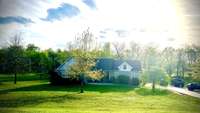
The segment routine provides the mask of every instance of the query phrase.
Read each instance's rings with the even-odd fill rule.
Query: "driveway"
[[[200,99],[200,93],[195,92],[191,91],[188,90],[183,88],[179,88],[171,86],[164,87],[159,85],[156,85],[157,88],[166,89],[170,91],[184,95],[187,95],[195,97]],[[145,85],[145,86],[150,88],[151,86],[151,84],[149,83]]]
[[[171,91],[176,92],[181,94],[188,95],[195,97],[200,98],[200,94],[199,93],[187,90],[188,89],[174,87],[173,86],[169,86],[165,88]]]

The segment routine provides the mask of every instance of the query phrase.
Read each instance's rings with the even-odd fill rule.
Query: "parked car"
[[[184,80],[180,77],[174,77],[171,81],[171,85],[177,87],[182,87],[180,88],[184,87]]]
[[[192,91],[195,90],[200,90],[200,83],[189,83],[187,86],[188,90]]]

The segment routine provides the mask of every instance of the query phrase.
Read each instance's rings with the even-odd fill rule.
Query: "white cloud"
[[[25,39],[27,43],[34,43],[44,49],[47,48],[61,48],[57,45],[65,45],[68,41],[73,40],[76,34],[81,32],[89,26],[95,36],[99,37],[101,35],[100,31],[108,29],[105,34],[102,35],[106,38],[100,38],[99,40],[103,42],[109,41],[112,42],[117,40],[121,42],[129,42],[133,40],[139,43],[146,44],[153,42],[164,47],[170,45],[176,47],[178,47],[187,42],[188,42],[189,38],[187,36],[188,32],[184,29],[186,25],[185,24],[185,19],[178,6],[171,0],[97,0],[95,1],[97,8],[92,10],[85,4],[80,0],[59,0],[53,1],[45,0],[43,1],[29,0],[22,2],[9,3],[12,1],[8,0],[6,4],[10,4],[5,8],[4,6],[2,10],[6,10],[4,13],[0,12],[0,16],[22,16],[27,18],[31,18],[35,23],[27,26],[23,26],[18,24],[14,24],[21,27],[17,28],[12,25],[0,25],[0,30],[4,29],[5,32],[15,31],[16,29],[26,31],[25,35]],[[64,18],[62,21],[46,22],[39,19],[47,17],[47,9],[59,7],[59,5],[64,2],[71,4],[78,7],[81,12],[78,16],[71,18]],[[116,34],[115,30],[123,30],[127,32],[126,36],[121,38]],[[168,38],[174,38],[175,40],[170,42]],[[14,8],[14,12],[12,8]]]

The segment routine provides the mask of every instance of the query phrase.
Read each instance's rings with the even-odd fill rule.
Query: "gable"
[[[131,71],[133,67],[126,62],[123,62],[122,64],[118,66],[118,70],[123,71]]]

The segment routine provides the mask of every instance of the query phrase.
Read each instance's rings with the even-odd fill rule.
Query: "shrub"
[[[170,79],[166,74],[164,77],[163,75],[159,82],[161,86],[167,86],[169,83]]]
[[[125,75],[119,75],[117,78],[117,83],[125,84],[129,84],[129,80],[130,80],[129,76]]]
[[[73,85],[80,84],[80,81],[78,79],[74,79],[64,78],[60,77],[57,72],[53,71],[51,71],[49,72],[50,78],[50,84],[53,85]]]
[[[168,85],[168,81],[164,79],[161,79],[160,81],[160,85],[163,86],[167,86]]]
[[[139,78],[132,78],[131,83],[131,85],[138,86],[140,85],[140,81]]]

